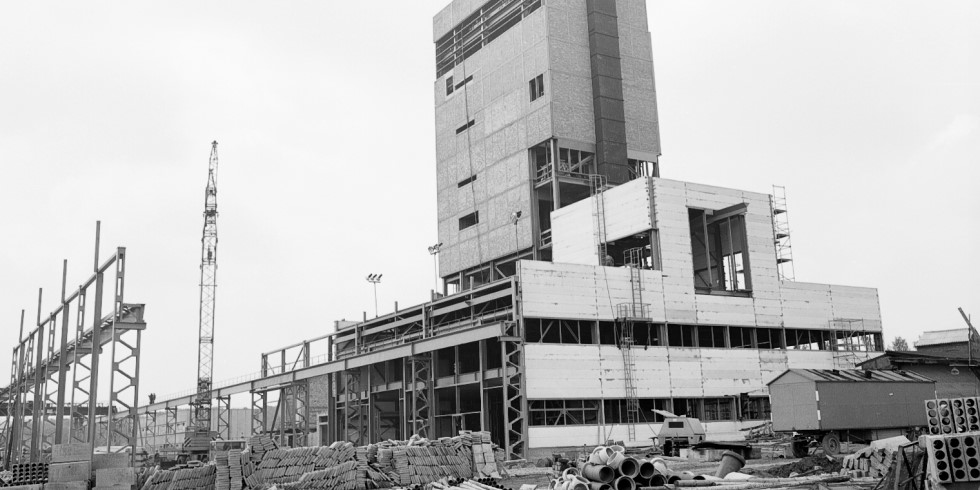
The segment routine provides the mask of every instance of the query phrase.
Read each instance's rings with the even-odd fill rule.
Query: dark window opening
[[[544,91],[543,74],[537,76],[529,81],[530,101],[534,101],[544,95]]]
[[[452,94],[454,90],[455,87],[453,82],[453,78],[454,77],[450,76],[446,78],[446,94],[447,96]]]
[[[617,330],[614,322],[599,322],[598,328],[599,332],[599,344],[606,345],[618,345],[618,340],[616,334]]]
[[[466,185],[471,183],[477,179],[477,175],[474,174],[467,178],[459,182],[458,183],[458,187],[462,187]]]
[[[649,161],[634,159],[628,159],[628,163],[630,170],[631,179],[642,177],[659,177],[659,166],[657,161]]]
[[[455,85],[455,89],[457,90],[461,88],[468,83],[473,80],[473,76],[471,75],[472,76],[467,76],[464,80]]]
[[[661,337],[661,325],[652,323],[640,322],[632,324],[632,334],[634,345],[638,347],[659,346],[663,345]]]
[[[668,326],[667,331],[668,346],[675,347],[696,347],[694,337],[695,327],[690,326],[678,325],[673,324]]]
[[[462,230],[470,227],[476,225],[479,221],[479,216],[478,211],[476,211],[460,218],[459,219],[459,229]]]
[[[745,397],[743,394],[742,403],[742,420],[767,420],[771,418],[771,408],[770,399],[767,397]]]
[[[748,254],[745,230],[745,203],[716,211],[708,211],[697,209],[689,209],[690,234],[696,293],[724,292],[731,293],[746,293],[751,291]]]
[[[674,398],[671,412],[679,416],[686,416],[694,418],[702,418],[700,415],[699,405],[701,400],[693,398]]]
[[[528,407],[530,419],[529,425],[536,426],[563,425],[578,425],[597,424],[599,407],[597,400],[528,400]]]
[[[783,341],[782,332],[779,328],[774,329],[766,328],[756,328],[757,348],[762,349],[779,349],[784,348]]]
[[[753,328],[737,327],[729,327],[729,339],[731,348],[754,348],[754,343],[752,338]]]
[[[702,420],[707,421],[723,421],[734,420],[733,403],[733,398],[707,398],[702,400],[704,409],[704,416]]]
[[[475,120],[470,120],[470,121],[456,129],[456,134],[460,134],[464,131],[475,125]]]
[[[721,326],[698,326],[698,343],[699,347],[723,348],[727,347],[726,342],[725,327]]]

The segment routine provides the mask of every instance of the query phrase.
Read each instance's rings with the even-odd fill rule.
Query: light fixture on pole
[[[520,246],[519,248],[518,228],[517,226],[522,215],[522,210],[517,210],[512,213],[511,217],[511,221],[515,226],[515,240],[516,252],[519,252]]]
[[[378,315],[377,289],[377,284],[380,283],[383,274],[378,274],[370,273],[366,278],[367,281],[373,284],[374,288],[374,294],[375,312],[376,318]]]
[[[428,251],[433,258],[434,269],[435,285],[435,291],[440,292],[439,284],[439,280],[437,260],[437,256],[440,252],[443,241],[436,244],[428,247]]]

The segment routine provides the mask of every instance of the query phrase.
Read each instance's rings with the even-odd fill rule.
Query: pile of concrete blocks
[[[285,483],[297,481],[305,473],[321,470],[354,460],[356,449],[350,442],[336,442],[328,446],[312,447],[289,449],[274,449],[264,453],[261,461],[253,471],[245,470],[243,474],[247,488],[260,488],[263,483]]]
[[[87,490],[92,474],[92,445],[85,443],[75,443],[71,444],[57,444],[52,446],[52,462],[48,468],[48,476],[46,488],[53,490]]]
[[[349,461],[324,469],[306,473],[293,485],[289,488],[308,489],[322,489],[355,490],[359,488],[373,488],[358,483],[358,461]]]
[[[867,447],[853,454],[847,455],[843,458],[840,474],[844,476],[849,476],[852,478],[864,478],[868,477],[877,478],[881,478],[887,475],[891,470],[897,460],[896,452],[885,448],[879,448]]]
[[[470,448],[472,452],[473,470],[473,475],[500,478],[497,461],[493,447],[490,433],[486,431],[476,432],[462,433],[461,438]]]
[[[927,474],[932,481],[939,485],[946,485],[954,483],[980,482],[980,432],[962,434],[931,436],[923,436],[920,440],[920,445],[925,445],[928,456],[928,463]]]
[[[924,401],[927,418],[928,434],[935,435],[954,434],[980,431],[980,397],[964,397],[962,398],[946,398]]]

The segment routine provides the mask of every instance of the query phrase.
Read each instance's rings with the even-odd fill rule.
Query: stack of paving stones
[[[431,440],[415,436],[406,441],[386,441],[364,446],[355,446],[349,442],[335,442],[329,446],[288,449],[276,449],[272,443],[251,438],[247,452],[241,455],[241,477],[247,488],[262,490],[274,487],[281,490],[305,489],[367,490],[399,487],[420,486],[435,482],[467,479],[497,473],[497,465],[489,432],[465,432],[456,437],[447,437]],[[235,489],[234,456],[230,454],[216,457],[218,490]],[[219,482],[229,477],[229,486]]]
[[[216,451],[214,454],[214,460],[216,468],[216,473],[215,490],[230,490],[230,477],[229,454],[227,451]]]
[[[129,454],[123,453],[110,453],[106,454],[95,454],[92,458],[92,470],[95,476],[95,485],[94,490],[130,490],[136,481],[136,471],[131,465],[131,459]]]
[[[853,454],[848,455],[843,458],[840,474],[854,478],[862,478],[866,477],[881,478],[887,475],[895,464],[897,457],[896,452],[883,448],[876,449],[869,447],[861,450]]]
[[[77,443],[75,444],[57,444],[52,446],[52,461],[47,470],[47,483],[46,488],[53,490],[87,490],[92,474],[92,446],[88,444]]]
[[[200,467],[175,470],[163,470],[155,472],[146,482],[140,490],[214,490],[216,478],[216,465],[206,465]]]

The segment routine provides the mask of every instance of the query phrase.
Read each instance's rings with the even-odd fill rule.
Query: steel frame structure
[[[200,293],[199,310],[199,341],[197,387],[197,395],[194,405],[194,425],[200,430],[211,431],[211,408],[213,377],[213,345],[216,290],[218,232],[217,227],[217,181],[218,165],[217,142],[213,140],[209,164],[208,180],[205,191],[204,223],[202,234]]]
[[[351,398],[350,410],[372,413],[373,393],[367,370],[381,362],[397,361],[404,374],[402,382],[388,382],[388,389],[400,390],[399,403],[403,404],[403,431],[433,435],[434,408],[431,404],[435,385],[435,350],[477,341],[481,347],[480,371],[476,376],[481,388],[502,390],[505,410],[491,415],[481,400],[482,424],[490,423],[489,417],[500,416],[507,430],[500,437],[511,458],[527,454],[526,390],[523,351],[523,321],[519,307],[517,278],[511,277],[355,324],[342,326],[334,333],[295,344],[262,354],[260,378],[212,387],[212,398],[250,392],[252,413],[251,422],[253,434],[270,434],[288,445],[291,434],[294,444],[310,434],[311,424],[308,381],[315,379],[326,381],[326,412],[320,411],[321,440],[344,440],[349,435],[368,440],[375,436],[370,417],[347,417],[347,397]],[[161,400],[140,409],[172,409],[194,403],[196,394]],[[499,352],[489,357],[485,351],[491,344],[500,346]],[[348,378],[357,378],[360,384],[347,390]],[[324,344],[327,350],[325,356],[313,356],[314,346],[319,353]]]
[[[43,453],[50,451],[51,445],[63,443],[64,415],[70,414],[69,441],[97,444],[97,411],[94,406],[99,392],[99,353],[108,344],[110,348],[110,410],[123,408],[130,422],[115,425],[126,428],[122,444],[114,444],[110,434],[106,436],[106,445],[115,446],[122,451],[135,446],[138,426],[134,422],[139,383],[139,338],[146,325],[143,319],[144,305],[124,303],[125,247],[117,247],[116,252],[103,263],[99,263],[99,226],[97,222],[93,273],[69,296],[65,296],[67,281],[67,262],[63,267],[61,303],[42,320],[42,295],[39,291],[37,326],[24,337],[22,311],[20,340],[13,350],[11,384],[0,390],[0,399],[7,399],[13,406],[5,448],[3,464],[7,468],[14,463],[40,462]],[[104,280],[106,274],[112,274],[114,290],[111,315],[102,316]],[[73,304],[75,315],[75,329],[69,328]],[[93,289],[95,304],[88,307],[90,293]],[[69,369],[72,373],[71,384],[67,381]],[[72,392],[71,398],[66,400],[69,388]],[[107,420],[108,428],[115,426]]]

